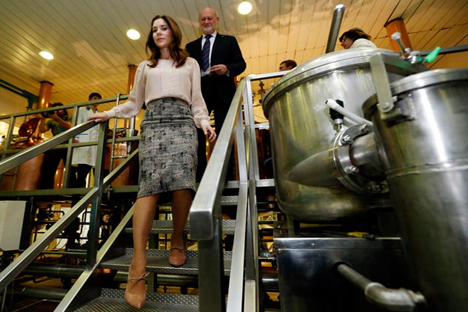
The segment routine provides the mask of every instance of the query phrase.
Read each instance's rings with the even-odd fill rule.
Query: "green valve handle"
[[[437,47],[427,55],[424,60],[424,63],[428,63],[433,62],[438,55],[441,49],[440,47]]]

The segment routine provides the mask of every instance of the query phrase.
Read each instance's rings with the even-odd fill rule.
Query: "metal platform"
[[[171,234],[173,230],[172,227],[172,220],[155,220],[151,229],[151,234]],[[235,231],[235,220],[224,220],[222,221],[223,225],[223,232],[224,234],[233,235]],[[188,234],[189,232],[189,222],[187,222],[185,227],[184,229],[184,233]],[[133,232],[133,228],[126,228],[125,231],[127,233],[131,233]]]
[[[186,250],[187,261],[185,265],[181,267],[174,267],[170,265],[168,260],[170,254],[170,250],[150,249],[147,252],[147,270],[151,272],[168,274],[191,275],[198,275],[198,251]],[[125,271],[128,271],[131,262],[133,257],[133,248],[127,248],[124,256],[118,257],[102,263],[99,267]],[[231,259],[232,253],[228,251],[224,251],[224,271],[226,276],[230,276]]]
[[[101,296],[93,300],[75,311],[78,312],[106,312],[110,311],[119,312],[135,311],[168,312],[198,312],[198,296],[190,295],[183,295],[159,293],[147,293],[146,303],[144,307],[139,310],[132,307],[127,303],[125,302],[124,295],[125,291],[118,289],[102,289]]]

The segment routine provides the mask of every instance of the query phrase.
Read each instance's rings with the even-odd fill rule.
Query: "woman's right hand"
[[[87,118],[89,119],[86,120],[90,121],[92,120],[97,123],[103,122],[108,120],[109,119],[110,119],[108,115],[107,114],[103,112],[99,112]]]

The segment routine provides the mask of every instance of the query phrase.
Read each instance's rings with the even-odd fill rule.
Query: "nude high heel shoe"
[[[177,246],[172,246],[171,249],[171,254],[169,258],[169,262],[171,266],[175,267],[179,267],[185,264],[186,262],[185,248]],[[172,253],[173,250],[180,250],[182,254],[181,255],[173,256]]]
[[[150,273],[151,272],[145,272],[141,277],[133,278],[130,277],[130,269],[129,267],[129,272],[126,291],[125,292],[125,300],[132,306],[138,309],[140,309],[144,306],[146,299],[146,289],[144,293],[136,294],[132,294],[128,289],[128,284],[134,284],[140,281],[144,281],[146,278]]]

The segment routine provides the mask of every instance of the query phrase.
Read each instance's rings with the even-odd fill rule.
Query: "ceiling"
[[[22,89],[38,95],[40,81],[46,80],[53,83],[51,102],[62,102],[68,104],[86,101],[89,92],[98,91],[106,98],[127,93],[128,64],[137,64],[147,57],[144,46],[152,17],[158,14],[165,14],[175,18],[181,27],[183,35],[183,45],[201,35],[198,25],[198,13],[204,6],[213,6],[220,17],[219,32],[236,36],[247,64],[247,69],[241,76],[277,71],[280,62],[287,59],[294,59],[300,64],[324,53],[334,8],[339,2],[347,6],[340,33],[353,27],[360,27],[370,34],[375,44],[381,48],[391,48],[384,25],[387,21],[399,17],[404,19],[414,50],[427,50],[437,46],[446,47],[468,44],[468,0],[344,0],[251,0],[254,8],[250,15],[244,16],[237,13],[238,0],[19,0],[1,0],[0,5],[0,78]],[[0,87],[0,115],[23,111],[27,105],[27,100]],[[433,68],[456,67],[468,67],[468,52],[442,56],[432,64]],[[128,40],[126,32],[130,27],[140,31],[143,37],[136,41]],[[54,53],[55,59],[49,62],[38,55],[42,49]]]

